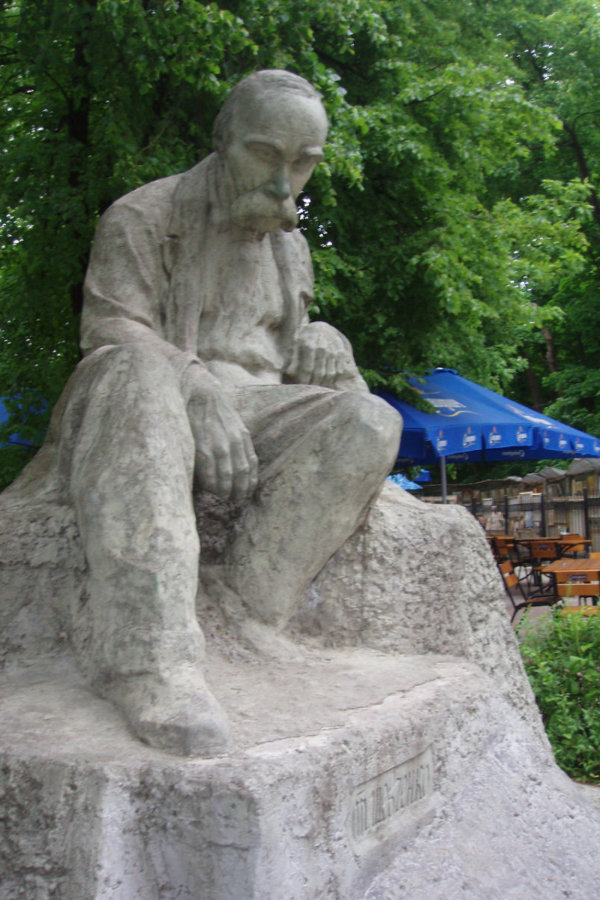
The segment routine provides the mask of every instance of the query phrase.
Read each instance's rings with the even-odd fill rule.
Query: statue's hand
[[[258,479],[258,463],[250,435],[239,415],[219,386],[210,381],[195,388],[188,402],[187,410],[196,448],[195,481],[199,489],[213,493],[223,499],[238,501],[250,496],[255,490]]]
[[[338,330],[324,322],[313,322],[301,326],[296,333],[293,355],[285,376],[297,383],[317,385],[334,388],[368,390],[355,364],[350,343]]]

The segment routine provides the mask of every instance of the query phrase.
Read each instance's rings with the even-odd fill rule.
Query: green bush
[[[590,782],[600,782],[600,643],[600,615],[583,616],[578,614],[562,615],[556,612],[545,626],[536,631],[528,631],[523,638],[521,650],[525,666],[558,764],[572,778]]]

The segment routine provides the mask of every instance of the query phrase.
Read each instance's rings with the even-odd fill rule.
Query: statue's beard
[[[280,229],[287,231],[293,231],[297,225],[297,211],[295,202],[291,196],[282,201],[278,201],[271,195],[260,188],[254,190],[243,193],[234,200],[230,208],[230,216],[232,221],[245,229],[261,233],[276,231]]]

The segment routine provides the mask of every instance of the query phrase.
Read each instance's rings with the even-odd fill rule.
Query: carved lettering
[[[425,751],[360,785],[352,794],[349,821],[352,840],[359,842],[376,830],[378,831],[393,818],[400,815],[410,806],[430,796],[433,792],[433,764],[431,748],[429,746]]]

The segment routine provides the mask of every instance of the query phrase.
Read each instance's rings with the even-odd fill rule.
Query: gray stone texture
[[[516,641],[506,616],[504,590],[479,523],[464,508],[452,505],[431,507],[387,481],[364,525],[341,547],[314,581],[293,623],[333,646],[365,646],[396,654],[447,654],[463,657],[481,667],[494,681],[510,703],[516,706],[535,728],[539,728],[539,716],[533,702]]]
[[[328,121],[318,95],[306,81],[290,73],[265,71],[243,80],[231,93],[215,123],[214,152],[187,172],[145,185],[114,202],[98,223],[85,281],[81,333],[82,358],[56,405],[43,450],[0,499],[8,540],[7,596],[25,602],[16,567],[44,546],[51,555],[68,548],[69,535],[60,533],[58,550],[50,533],[63,519],[80,539],[81,578],[48,595],[85,679],[96,692],[116,704],[140,739],[175,754],[212,756],[230,745],[228,721],[204,680],[204,637],[195,613],[202,536],[197,531],[191,487],[237,508],[239,522],[225,537],[217,565],[199,573],[204,586],[239,632],[283,629],[315,575],[361,522],[396,456],[402,420],[388,404],[370,394],[356,366],[348,340],[328,323],[308,321],[312,297],[312,268],[306,240],[297,228],[296,199],[322,156]]]
[[[184,897],[212,900],[373,900],[534,898],[587,900],[599,894],[600,875],[592,848],[600,837],[600,810],[554,764],[521,663],[499,579],[482,530],[464,509],[428,506],[388,484],[349,547],[337,552],[308,590],[301,607],[285,632],[240,636],[204,591],[198,596],[198,613],[207,641],[205,679],[228,716],[234,749],[212,759],[183,759],[145,746],[133,737],[121,712],[89,690],[50,610],[43,613],[57,558],[41,552],[21,610],[4,618],[4,673],[0,681],[1,900],[173,900]],[[82,554],[66,520],[60,530],[76,578]],[[378,602],[387,626],[375,626]],[[61,586],[72,583],[63,561]],[[44,634],[43,644],[32,640],[36,629]],[[57,545],[56,534],[47,534],[48,545]]]

